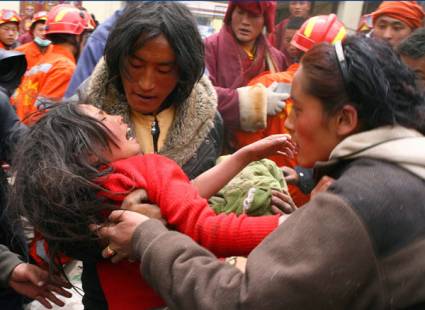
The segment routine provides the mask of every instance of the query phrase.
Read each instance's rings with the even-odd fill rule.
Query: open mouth
[[[240,28],[239,31],[239,32],[244,35],[248,35],[252,32],[249,30],[244,28]]]
[[[138,94],[136,94],[138,98],[139,97],[141,100],[146,101],[150,101],[156,98],[155,96],[149,96]]]

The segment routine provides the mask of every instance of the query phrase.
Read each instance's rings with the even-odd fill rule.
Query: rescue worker
[[[34,16],[31,23],[29,32],[33,39],[29,42],[17,47],[16,50],[23,52],[25,54],[28,65],[27,70],[31,69],[50,48],[51,41],[46,38],[46,28],[45,24],[47,19],[47,11],[41,11],[33,15]]]
[[[19,15],[13,10],[2,9],[0,12],[0,48],[8,50],[14,49],[17,45],[17,39],[19,27],[20,19]]]
[[[246,87],[248,82],[253,78],[266,71],[277,72],[286,69],[287,65],[285,56],[271,45],[262,33],[264,25],[269,33],[273,32],[276,7],[275,1],[248,1],[244,2],[230,1],[224,19],[224,24],[219,33],[210,36],[205,39],[205,61],[208,74],[218,94],[218,109],[223,118],[225,127],[230,133],[239,128],[253,131],[266,126],[266,114],[274,114],[282,110],[285,97],[262,86]]]
[[[47,17],[46,26],[46,38],[52,42],[52,47],[50,52],[43,55],[37,63],[26,73],[20,86],[11,99],[16,108],[17,114],[24,123],[30,124],[38,118],[34,113],[44,106],[46,102],[56,102],[63,98],[76,66],[76,62],[81,49],[82,37],[85,32],[94,30],[94,24],[92,19],[88,13],[71,5],[61,4],[52,8]]]
[[[335,14],[310,17],[293,36],[291,44],[298,52],[298,61],[305,52],[306,52],[316,44],[323,42],[335,43],[340,41],[346,36],[346,29],[341,21],[339,21]],[[279,155],[274,155],[268,158],[277,163],[278,166],[283,166],[295,169],[298,173],[295,176],[293,169],[283,169],[287,173],[292,173],[292,177],[297,185],[289,184],[288,186],[289,192],[296,205],[300,206],[307,202],[309,198],[309,193],[314,185],[311,178],[310,171],[297,166],[296,160],[287,158]],[[287,133],[284,124],[292,106],[292,99],[286,100],[286,108],[281,112],[274,116],[268,116],[266,128],[255,132],[237,131],[235,135],[235,146],[239,148],[273,134],[282,133]],[[294,76],[299,67],[298,62],[291,65],[286,71],[273,74],[262,75],[251,80],[248,85],[253,85],[260,83],[268,87],[274,82],[278,82],[291,84]]]
[[[395,49],[401,41],[406,38],[416,29],[422,26],[422,22],[425,15],[421,6],[415,1],[383,1],[376,11],[371,14],[373,19],[373,36],[385,40]]]
[[[288,28],[287,26],[291,19],[296,18],[301,18],[305,20],[309,18],[309,16],[311,9],[311,1],[289,1],[289,8],[290,16],[284,19],[279,23],[275,27],[275,31],[270,37],[272,43],[275,47],[284,52],[284,39],[285,33]]]
[[[289,19],[288,23],[286,24],[285,29],[279,38],[279,44],[281,45],[275,46],[284,53],[289,66],[298,60],[295,59],[297,58],[298,50],[290,44],[294,35],[301,27],[306,20],[305,18],[301,17],[294,17]]]

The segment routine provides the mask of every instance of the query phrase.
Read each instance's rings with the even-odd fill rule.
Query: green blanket
[[[280,191],[287,188],[281,169],[272,161],[264,158],[263,160],[252,162],[235,177],[222,189],[214,196],[210,198],[209,203],[216,213],[226,213],[247,214],[252,216],[271,215],[271,190],[275,189]],[[222,156],[217,161],[224,160],[226,156]]]

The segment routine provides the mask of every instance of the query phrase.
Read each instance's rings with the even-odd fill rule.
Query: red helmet
[[[294,35],[290,44],[306,53],[315,44],[323,42],[328,42],[333,44],[337,42],[342,40],[346,35],[346,29],[343,23],[339,20],[335,14],[328,15],[315,16],[308,19]]]
[[[40,11],[36,13],[35,13],[31,21],[31,26],[33,26],[36,22],[41,21],[47,22],[47,16],[48,15],[47,11]]]
[[[3,9],[1,10],[0,11],[0,24],[9,23],[11,22],[19,24],[19,23],[21,20],[19,16],[16,11],[12,10]]]
[[[49,12],[47,17],[46,26],[46,34],[67,34],[80,35],[83,31],[88,30],[94,30],[94,22],[90,15],[85,11],[78,8],[72,5],[65,4],[61,4],[53,7]]]

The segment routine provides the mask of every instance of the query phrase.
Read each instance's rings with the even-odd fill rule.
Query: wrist
[[[17,262],[17,263],[13,268],[9,274],[8,281],[9,287],[16,279],[16,277],[20,277],[17,274],[18,270],[16,269],[26,263],[22,261],[19,262]]]
[[[248,145],[236,151],[233,155],[235,157],[235,161],[239,163],[244,166],[248,165],[250,163],[255,160],[253,152],[250,149],[249,145]]]

